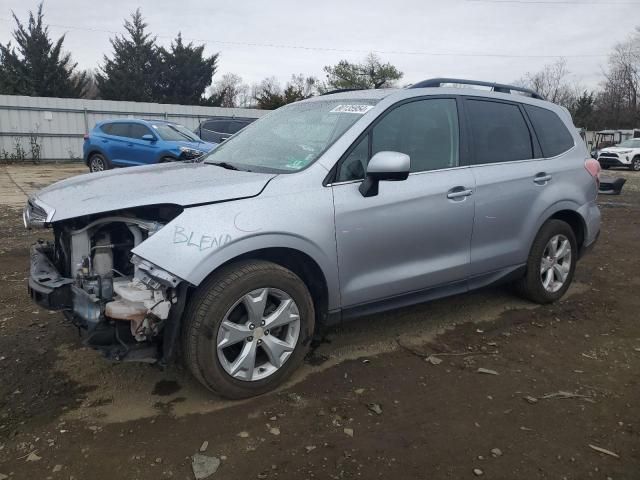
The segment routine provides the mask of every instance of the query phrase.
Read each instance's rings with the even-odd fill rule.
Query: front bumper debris
[[[51,310],[66,310],[73,307],[71,286],[74,280],[62,276],[53,264],[50,259],[53,254],[53,246],[48,242],[40,241],[31,247],[30,256],[30,274],[28,282],[28,288],[29,294],[33,301],[42,307]]]

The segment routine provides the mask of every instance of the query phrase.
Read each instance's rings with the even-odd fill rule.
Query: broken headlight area
[[[75,221],[54,225],[54,242],[37,242],[31,249],[31,273],[29,281],[29,289],[33,300],[47,309],[62,310],[73,323],[87,331],[86,343],[90,346],[102,350],[109,358],[154,361],[161,355],[161,340],[173,306],[178,302],[178,287],[182,280],[159,267],[132,254],[131,250],[162,228],[165,224],[159,221],[142,219],[122,214],[95,219],[81,226]]]

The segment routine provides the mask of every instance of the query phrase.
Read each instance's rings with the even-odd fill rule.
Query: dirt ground
[[[603,231],[596,249],[577,266],[575,284],[563,300],[547,307],[524,302],[503,286],[358,320],[330,330],[303,368],[279,391],[242,402],[224,401],[206,392],[178,364],[163,372],[144,364],[111,364],[83,346],[78,333],[58,314],[34,307],[27,295],[28,247],[38,236],[23,229],[17,200],[3,202],[0,211],[0,479],[192,479],[192,457],[202,449],[204,455],[217,457],[222,463],[211,479],[329,479],[352,478],[439,479],[640,479],[640,295],[640,174],[609,171],[629,178],[622,196],[602,196]],[[9,173],[23,194],[57,175],[41,166],[30,172],[14,167]],[[485,368],[496,374],[478,372]]]

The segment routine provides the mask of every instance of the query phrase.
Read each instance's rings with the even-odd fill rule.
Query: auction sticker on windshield
[[[368,105],[338,105],[329,112],[332,113],[346,113],[365,114],[370,110],[374,108],[374,106]]]

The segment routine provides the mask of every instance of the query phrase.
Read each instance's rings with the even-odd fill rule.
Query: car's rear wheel
[[[636,156],[632,161],[631,166],[630,164],[630,169],[634,171],[640,171],[640,156]]]
[[[525,297],[537,303],[545,304],[553,302],[562,297],[569,287],[573,278],[577,257],[577,244],[573,230],[565,221],[553,219],[545,223],[536,236],[529,255],[526,267],[526,274],[518,283],[518,288]]]
[[[101,154],[93,154],[90,158],[88,164],[90,172],[97,172],[107,170],[111,168],[110,162]]]
[[[190,302],[183,327],[183,346],[185,361],[192,373],[201,383],[214,392],[228,398],[243,398],[258,395],[273,389],[284,381],[302,362],[308,350],[314,327],[314,308],[311,296],[303,281],[291,271],[271,262],[254,260],[240,262],[226,267],[212,275],[196,292]]]

